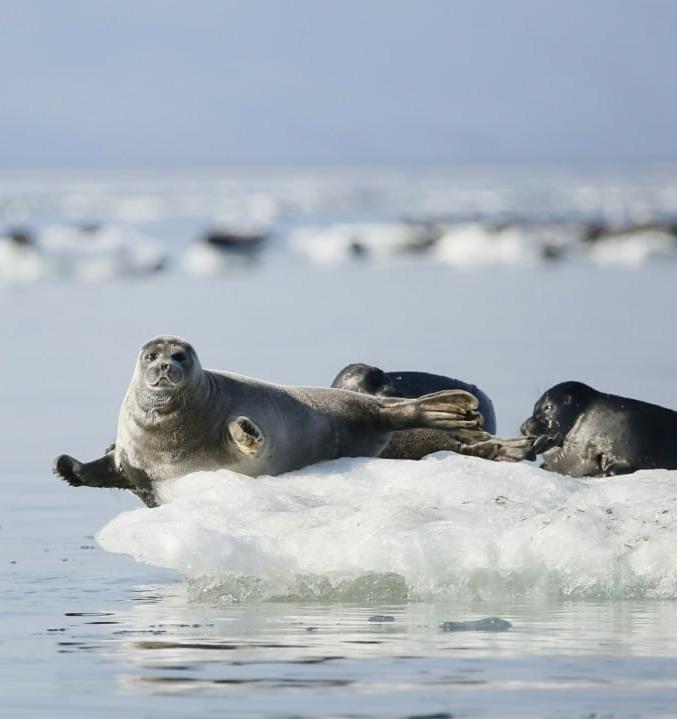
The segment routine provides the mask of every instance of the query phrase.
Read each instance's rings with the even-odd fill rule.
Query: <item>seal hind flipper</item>
[[[124,475],[119,472],[114,463],[114,455],[109,453],[98,459],[87,463],[82,463],[68,455],[60,455],[53,463],[53,473],[72,486],[83,486],[128,489],[134,489],[134,487]]]
[[[533,438],[529,437],[502,438],[489,433],[476,430],[459,429],[452,432],[451,436],[454,451],[461,454],[478,457],[495,461],[518,462],[531,457],[533,446]]]
[[[228,424],[228,430],[229,434],[239,451],[243,454],[250,457],[255,456],[261,452],[265,442],[265,438],[260,428],[250,419],[244,416],[240,416]]]
[[[632,473],[638,470],[631,463],[622,459],[604,454],[599,456],[599,461],[601,476],[606,477]]]
[[[426,395],[416,399],[396,399],[384,398],[380,400],[381,408],[380,417],[387,430],[398,430],[418,428],[449,430],[461,428],[479,428],[483,422],[482,415],[477,411],[478,401],[476,397],[464,390],[446,390]]]
[[[115,465],[115,457],[112,450],[102,457],[87,463],[82,463],[68,455],[61,455],[54,461],[52,469],[54,474],[74,487],[85,486],[101,488],[122,489],[129,490],[137,496],[149,507],[156,507],[157,504],[150,480],[144,473],[134,472],[134,482],[130,481]]]

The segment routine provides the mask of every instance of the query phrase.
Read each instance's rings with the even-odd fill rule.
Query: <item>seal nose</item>
[[[169,363],[167,362],[161,362],[160,365],[160,369],[164,371],[167,371],[169,368]]]

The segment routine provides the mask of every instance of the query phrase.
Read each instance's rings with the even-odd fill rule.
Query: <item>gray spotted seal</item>
[[[280,474],[317,462],[345,456],[377,456],[389,441],[393,431],[417,427],[464,431],[468,442],[486,434],[478,430],[481,420],[475,397],[461,390],[439,392],[417,399],[381,398],[338,389],[282,386],[226,372],[203,370],[193,346],[178,337],[164,336],[149,341],[141,348],[132,379],[121,406],[115,443],[102,458],[85,463],[63,454],[54,461],[54,473],[72,485],[130,489],[151,507],[156,503],[153,483],[196,471],[226,468],[251,476]]]
[[[604,477],[630,473],[642,469],[677,469],[677,412],[660,406],[637,400],[600,392],[581,382],[569,381],[554,386],[545,392],[536,403],[532,415],[522,424],[521,433],[534,439],[533,457],[542,453],[544,469],[575,477]]]
[[[493,404],[489,397],[475,385],[445,376],[416,371],[396,372],[386,372],[375,366],[362,363],[354,363],[342,368],[330,386],[380,397],[415,398],[441,390],[463,390],[478,398],[478,408],[484,419],[483,428],[486,432],[481,438],[475,432],[475,441],[469,442],[463,432],[454,431],[450,432],[428,429],[410,429],[393,433],[390,441],[380,454],[383,458],[404,459],[418,459],[435,451],[450,450],[465,454],[500,461],[519,461],[526,458],[531,449],[532,442],[523,437],[507,439],[493,436],[496,430],[496,418]]]

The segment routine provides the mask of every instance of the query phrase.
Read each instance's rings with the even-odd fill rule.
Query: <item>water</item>
[[[89,503],[45,505],[23,487],[9,487],[15,499],[10,516],[30,517],[31,531],[19,531],[19,522],[2,525],[20,546],[9,548],[17,563],[4,571],[13,581],[4,596],[3,705],[7,716],[136,716],[367,716],[390,717],[442,715],[465,716],[672,716],[677,692],[677,639],[673,630],[677,616],[675,601],[452,601],[383,603],[261,602],[231,603],[212,599],[191,600],[189,587],[171,576],[103,554],[75,529]],[[497,613],[512,622],[512,629],[502,632],[443,632],[441,622],[484,617]],[[370,622],[375,613],[394,618],[389,622]],[[55,512],[66,526],[48,526]]]
[[[410,592],[412,560],[399,522],[407,510],[423,511],[430,485],[422,464],[414,473],[377,466],[374,476],[361,475],[360,462],[347,473],[344,494],[336,478],[325,493],[327,512],[356,501],[361,476],[373,494],[363,493],[363,511],[394,545],[388,565],[342,594],[239,596],[211,571],[190,576],[101,549],[94,536],[124,512],[141,508],[136,499],[121,492],[67,488],[49,473],[50,461],[62,451],[84,458],[99,456],[114,436],[117,411],[139,346],[150,336],[171,331],[193,342],[204,364],[280,382],[327,385],[343,365],[360,360],[392,369],[416,369],[444,373],[477,383],[495,400],[500,434],[514,433],[542,391],[560,380],[576,378],[606,390],[676,407],[674,313],[677,306],[672,265],[652,265],[633,271],[567,267],[460,272],[435,266],[345,267],[320,272],[273,255],[257,269],[221,278],[193,279],[177,272],[140,281],[120,281],[98,286],[54,282],[21,289],[0,288],[0,332],[6,342],[0,363],[0,479],[4,496],[0,509],[3,639],[0,649],[0,691],[6,716],[281,717],[347,716],[364,717],[481,716],[615,717],[672,716],[677,698],[677,646],[672,524],[655,522],[677,495],[675,472],[580,485],[541,474],[537,469],[435,458],[451,481],[448,497],[441,476],[435,489],[452,524],[456,503],[476,496],[455,546],[457,575],[481,566],[497,569],[487,592],[467,581],[458,591]],[[512,501],[519,495],[530,521],[564,507],[576,515],[541,545],[539,576],[563,570],[570,581],[504,583],[503,569],[526,555],[510,551],[508,518],[517,516],[514,505],[482,504],[499,496]],[[344,529],[320,545],[312,573],[332,577],[352,538],[367,537],[364,525],[359,535]],[[649,585],[617,575],[612,591],[566,592],[595,573],[602,577],[631,557]],[[504,632],[444,632],[442,622],[476,621],[495,615],[513,624]],[[275,539],[274,521],[283,533],[277,546],[283,550],[295,516],[272,512],[257,529]],[[428,561],[444,564],[443,548],[454,537],[441,534]],[[430,529],[425,514],[409,520],[412,536]],[[213,563],[212,544],[185,545]],[[262,483],[258,491],[289,498],[284,488]],[[525,545],[532,534],[518,526],[511,536]],[[622,547],[628,539],[645,537],[638,551]],[[309,473],[315,494],[325,469]],[[602,537],[610,525],[617,528],[609,546]],[[134,546],[152,548],[151,534]],[[173,499],[162,511],[181,511]],[[320,542],[311,526],[306,541]],[[393,617],[393,621],[369,621],[376,615]],[[302,475],[291,478],[300,492]],[[661,591],[648,591],[664,578]],[[570,505],[562,498],[571,485]]]

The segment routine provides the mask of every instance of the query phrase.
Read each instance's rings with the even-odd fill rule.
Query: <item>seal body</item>
[[[484,418],[483,429],[493,435],[496,431],[496,418],[493,404],[489,397],[475,385],[449,377],[417,371],[393,372],[386,372],[377,367],[361,363],[354,363],[343,368],[332,382],[332,387],[385,397],[416,398],[431,393],[444,390],[464,390],[478,399],[478,409]]]
[[[352,393],[339,393],[322,388],[284,387],[225,372],[204,371],[189,402],[175,412],[156,415],[148,422],[132,387],[125,398],[118,424],[116,448],[120,465],[143,469],[154,481],[202,470],[210,470],[224,467],[252,476],[263,474],[276,475],[320,461],[342,456],[376,456],[388,441],[389,432],[379,421],[379,407]],[[249,436],[252,440],[243,452],[241,442]],[[256,437],[265,438],[260,447],[256,447]]]
[[[532,415],[521,425],[522,434],[534,438],[533,455],[542,454],[544,469],[575,477],[604,477],[629,473],[642,469],[677,469],[677,411],[637,400],[600,392],[583,383],[570,381],[556,385],[545,392],[536,403]]]
[[[388,443],[394,431],[416,427],[466,430],[468,441],[475,441],[487,434],[479,430],[480,418],[475,397],[461,390],[438,392],[416,399],[376,397],[345,390],[277,385],[227,372],[203,370],[193,346],[178,337],[159,337],[143,345],[120,411],[115,445],[109,453],[94,462],[82,463],[64,454],[54,464],[55,473],[73,485],[125,488],[135,492],[148,504],[155,504],[154,483],[196,471],[226,468],[251,476],[280,474],[320,461],[346,456],[378,456]]]
[[[475,385],[444,376],[415,371],[399,372],[386,372],[377,367],[361,363],[353,363],[342,369],[332,383],[332,387],[383,397],[417,398],[431,392],[446,390],[460,390],[468,392],[477,398],[479,410],[483,417],[484,437],[480,441],[476,436],[474,441],[468,442],[461,431],[446,432],[428,429],[412,429],[394,432],[389,443],[381,452],[380,457],[394,459],[418,459],[437,451],[451,451],[498,461],[518,461],[527,457],[532,444],[524,438],[500,438],[492,435],[496,430],[496,419],[493,404],[489,397]]]

